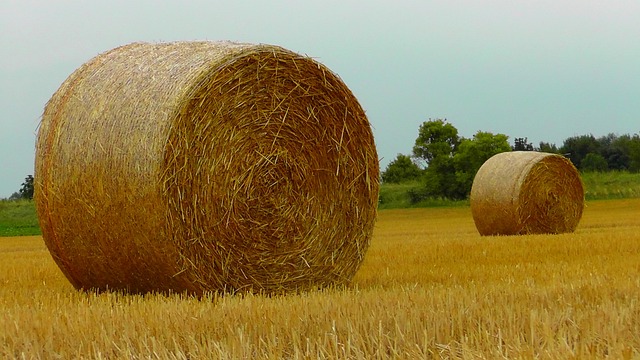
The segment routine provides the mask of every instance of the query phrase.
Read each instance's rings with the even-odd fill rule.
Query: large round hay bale
[[[536,152],[516,151],[497,154],[485,162],[476,175],[471,189],[470,201],[473,218],[480,235],[506,235],[573,232],[580,221],[584,204],[584,189],[578,172],[569,160],[560,155]]]
[[[45,107],[37,139],[36,160],[36,204],[44,239],[57,264],[75,287],[83,289],[114,289],[132,292],[167,291],[198,293],[213,291],[282,293],[348,282],[359,267],[368,248],[376,216],[379,171],[377,155],[370,125],[358,101],[338,76],[318,62],[277,46],[213,42],[178,42],[160,44],[134,43],[100,54],[76,70],[60,87]]]

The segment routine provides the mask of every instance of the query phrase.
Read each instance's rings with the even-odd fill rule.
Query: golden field
[[[380,211],[372,243],[362,266],[349,287],[285,296],[211,296],[201,299],[178,295],[126,295],[118,293],[88,293],[76,291],[59,271],[39,237],[0,238],[0,358],[51,359],[89,358],[104,359],[243,359],[256,358],[331,359],[518,358],[564,359],[573,358],[640,359],[640,199],[588,202],[578,230],[574,234],[507,237],[480,237],[475,229],[469,207],[439,208]]]

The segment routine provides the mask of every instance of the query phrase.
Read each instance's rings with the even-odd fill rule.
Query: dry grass
[[[571,232],[575,230],[582,215],[584,200],[584,189],[578,171],[569,160],[560,155],[535,152],[515,151],[497,154],[485,162],[475,176],[470,196],[471,209],[476,226],[481,235],[511,235],[548,233],[553,234]]]
[[[0,357],[9,358],[220,358],[292,358],[296,359],[337,358],[367,359],[406,358],[539,358],[543,359],[602,358],[630,359],[640,357],[640,220],[637,216],[640,200],[588,202],[581,224],[574,233],[555,235],[525,235],[517,237],[480,237],[475,228],[469,208],[393,210],[381,211],[369,252],[351,287],[308,292],[296,295],[267,297],[252,295],[219,297],[211,295],[202,300],[178,295],[124,295],[118,292],[88,293],[76,291],[58,270],[40,238],[0,238]]]
[[[164,291],[200,293],[215,290],[279,293],[348,282],[361,264],[370,241],[376,215],[379,169],[373,135],[363,109],[339,77],[312,59],[276,46],[212,42],[178,42],[165,44],[136,43],[117,48],[95,57],[75,71],[52,97],[45,110],[39,132],[36,157],[36,203],[45,242],[65,275],[76,288],[117,289],[133,292]]]

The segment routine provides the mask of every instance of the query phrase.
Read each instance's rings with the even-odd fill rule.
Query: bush
[[[382,183],[399,183],[417,179],[421,175],[422,171],[412,160],[411,157],[402,154],[398,154],[395,160],[391,162],[381,174]]]

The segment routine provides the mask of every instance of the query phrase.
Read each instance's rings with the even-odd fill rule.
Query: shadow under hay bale
[[[579,223],[584,205],[584,189],[579,173],[570,161],[560,155],[536,152],[515,151],[497,154],[485,162],[476,174],[472,187],[470,198],[472,215],[480,235],[507,235],[573,232]]]
[[[347,283],[359,267],[368,248],[375,220],[379,185],[378,159],[370,124],[355,97],[337,75],[316,61],[276,46],[213,42],[179,42],[159,44],[133,43],[102,53],[80,67],[62,84],[46,106],[38,134],[36,154],[36,204],[44,239],[57,264],[75,287],[83,289],[113,289],[133,292],[170,291],[200,294],[206,291],[254,292],[284,292]]]

